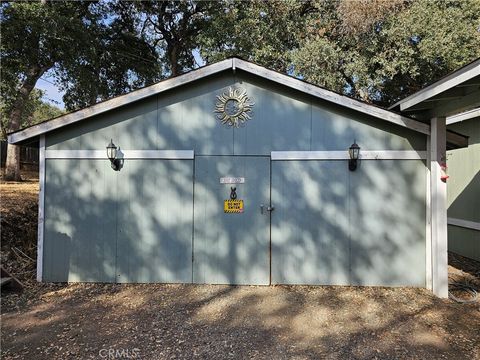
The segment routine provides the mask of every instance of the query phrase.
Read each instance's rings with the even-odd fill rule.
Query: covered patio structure
[[[447,127],[461,121],[472,120],[472,133],[464,134],[470,136],[469,140],[475,138],[473,135],[479,132],[480,122],[479,116],[480,110],[480,58],[448,75],[427,87],[394,104],[389,108],[430,124],[431,130],[427,146],[428,152],[427,157],[428,169],[430,180],[427,195],[427,223],[431,222],[431,227],[427,226],[427,288],[431,288],[437,296],[448,297],[448,262],[447,258],[448,242],[448,224],[455,226],[467,226],[470,230],[474,231],[473,236],[480,247],[480,211],[478,207],[478,200],[480,196],[480,188],[478,181],[480,162],[473,166],[467,166],[467,172],[471,175],[463,174],[457,174],[463,178],[473,175],[472,194],[476,194],[477,203],[476,210],[473,206],[466,216],[470,219],[462,219],[448,220],[447,211],[448,206],[447,185],[447,143],[451,143],[456,134],[451,131],[447,132]],[[466,148],[467,157],[475,157],[479,147],[469,141],[461,145],[461,138],[454,142]],[[467,158],[463,157],[456,161],[467,162]],[[469,202],[475,202],[475,197],[469,196]]]

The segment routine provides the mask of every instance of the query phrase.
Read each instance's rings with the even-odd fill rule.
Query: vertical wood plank
[[[43,251],[44,229],[44,209],[45,187],[45,135],[40,135],[39,146],[39,197],[38,222],[37,255],[37,281],[41,283],[43,276]]]
[[[270,202],[270,161],[267,157],[229,156],[222,157],[196,156],[195,161],[195,221],[194,236],[195,240],[193,278],[193,283],[250,285],[268,285],[270,268],[269,261],[269,254],[270,214],[266,209]],[[224,200],[229,198],[231,187],[235,187],[238,199],[244,200],[244,212],[240,214],[224,214],[223,205]],[[220,184],[219,179],[224,176],[245,177],[245,182],[241,184]],[[264,207],[263,215],[260,207],[263,203]]]
[[[349,254],[350,248],[348,218],[348,171],[344,161],[275,161],[272,165],[272,204],[276,205],[272,217],[272,284],[349,285]]]
[[[115,174],[118,180],[118,194],[116,199],[117,213],[117,232],[116,281],[120,283],[187,283],[191,281],[192,268],[191,253],[193,198],[193,160],[142,160],[138,159],[127,161],[121,171]]]

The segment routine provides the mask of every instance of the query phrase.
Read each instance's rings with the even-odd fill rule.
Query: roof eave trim
[[[480,117],[480,108],[476,108],[468,111],[450,116],[446,118],[446,124],[449,125],[463,121],[478,117]]]
[[[345,107],[413,130],[425,134],[431,134],[429,125],[385,109],[380,108],[319,87],[246,61],[236,58],[230,58],[225,60],[200,68],[176,77],[165,80],[150,86],[91,106],[43,123],[41,123],[9,135],[8,142],[15,144],[87,118],[98,115],[113,109],[186,84],[205,77],[216,74],[225,70],[235,68],[307,94]]]
[[[458,85],[480,75],[480,59],[478,59],[458,70],[453,72],[445,77],[426,87],[403,99],[390,106],[389,110],[399,107],[402,112],[424,101],[433,97]]]
[[[255,64],[240,59],[234,58],[234,63],[237,68],[263,78],[308,94],[327,101],[338,104],[351,109],[401,126],[406,127],[421,133],[430,135],[430,126],[426,124],[399,114],[363,102],[322,88],[274,71],[267,69]]]
[[[199,78],[210,76],[228,69],[232,68],[232,59],[227,59],[217,63],[165,80],[155,84],[114,98],[65,115],[49,121],[44,122],[15,133],[8,135],[8,142],[14,144],[25,140],[82,120],[94,116],[98,115],[124,105],[147,98],[148,97],[189,83]]]

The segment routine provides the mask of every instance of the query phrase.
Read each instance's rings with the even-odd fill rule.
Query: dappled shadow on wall
[[[47,162],[46,209],[44,256],[44,280],[50,281],[139,282],[191,282],[191,239],[192,220],[193,162],[189,160],[127,160],[119,173],[112,170],[108,161],[100,160],[56,160]],[[71,167],[76,167],[76,171],[71,171]]]
[[[400,161],[396,160],[372,161],[360,161],[358,169],[354,172],[348,172],[346,161],[296,161],[272,162],[272,202],[278,206],[272,220],[272,282],[278,283],[381,285],[402,285],[425,286],[425,170],[422,161]]]

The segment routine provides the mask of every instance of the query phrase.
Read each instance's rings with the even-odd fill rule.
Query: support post
[[[428,135],[426,145],[427,152],[426,163],[426,233],[425,231],[426,239],[426,288],[431,291],[433,290],[432,279],[432,237],[431,230],[432,226],[431,219],[432,221],[431,210],[431,146],[430,135]]]
[[[43,278],[43,250],[44,228],[44,209],[45,187],[45,135],[40,135],[39,144],[39,181],[38,222],[37,245],[37,281],[41,282]]]
[[[431,215],[431,240],[432,250],[431,254],[432,258],[432,288],[435,295],[442,298],[448,298],[448,262],[447,215],[447,187],[446,183],[441,180],[442,171],[441,167],[446,161],[446,120],[444,116],[430,119],[431,128],[430,143],[430,167]]]

